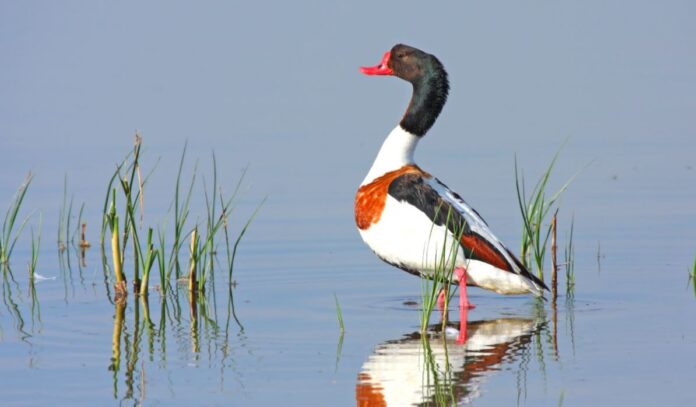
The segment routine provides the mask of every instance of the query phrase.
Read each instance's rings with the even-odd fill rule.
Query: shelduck
[[[459,309],[473,308],[466,294],[466,286],[476,286],[502,294],[520,294],[529,293],[540,296],[547,287],[542,281],[530,273],[514,255],[497,239],[481,216],[458,195],[436,178],[419,167],[414,160],[414,149],[435,122],[446,102],[449,90],[448,76],[442,64],[435,56],[404,44],[398,44],[385,54],[378,66],[362,67],[361,72],[367,75],[384,75],[395,76],[411,83],[413,88],[411,100],[400,122],[388,135],[367,175],[357,191],[355,202],[355,221],[363,240],[382,260],[407,272],[425,277],[432,277],[444,244],[458,239],[458,247],[450,253],[455,256],[452,283],[459,283]],[[444,299],[441,292],[439,304]]]

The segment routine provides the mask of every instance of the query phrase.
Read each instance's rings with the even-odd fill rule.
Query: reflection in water
[[[40,306],[35,286],[35,282],[33,278],[29,278],[29,287],[28,291],[30,303],[30,309],[31,323],[30,327],[26,327],[25,317],[22,308],[27,305],[21,294],[21,290],[18,283],[15,279],[12,271],[8,264],[0,266],[2,270],[2,295],[4,305],[14,322],[14,328],[22,341],[30,343],[29,339],[36,333],[41,331],[41,315]],[[0,342],[2,342],[3,336],[2,326],[0,326]]]
[[[566,293],[565,306],[566,310],[565,311],[566,319],[567,335],[570,339],[571,343],[573,356],[575,356],[575,352],[576,348],[575,343],[575,311],[574,292],[572,290]]]
[[[58,250],[59,264],[59,269],[64,288],[64,300],[67,304],[70,296],[75,297],[75,285],[73,277],[73,264],[71,261],[71,256],[75,256],[74,260],[77,267],[78,275],[81,288],[86,289],[84,274],[84,270],[87,266],[86,261],[86,252],[89,246],[81,246],[75,245],[72,241],[67,244],[61,243]]]
[[[35,282],[35,278],[33,274],[32,274],[29,281],[29,295],[31,299],[31,305],[32,327],[33,332],[37,323],[39,324],[39,333],[41,330],[41,310],[36,289]]]
[[[19,288],[9,267],[3,266],[3,301],[9,313],[14,320],[16,330],[20,335],[21,340],[26,341],[31,335],[25,329],[25,322],[19,306],[13,295],[12,287],[10,283],[11,279],[18,291]]]
[[[460,324],[450,325],[443,334],[440,324],[431,326],[429,336],[423,336],[418,332],[406,335],[400,339],[386,342],[378,346],[362,367],[356,388],[356,399],[359,406],[450,405],[467,403],[479,394],[479,387],[488,372],[500,369],[502,365],[511,363],[522,356],[535,334],[539,332],[541,325],[532,319],[514,318],[501,318],[493,320],[470,321],[467,325],[467,341],[463,344],[456,344],[458,333],[453,327]]]
[[[190,363],[197,363],[202,356],[201,347],[207,348],[211,361],[219,357],[222,367],[221,378],[231,352],[229,341],[230,320],[238,321],[235,312],[231,285],[224,333],[218,324],[216,311],[209,308],[208,301],[214,301],[214,296],[193,295],[187,290],[172,290],[166,297],[162,297],[153,304],[159,308],[159,322],[153,322],[148,296],[136,296],[133,302],[132,319],[126,316],[126,300],[116,301],[112,341],[112,352],[109,368],[113,373],[113,398],[139,402],[145,399],[146,392],[145,363],[154,361],[159,350],[159,366],[167,366],[167,336],[173,334],[176,341],[189,342],[179,350],[190,355]],[[243,331],[242,325],[238,323],[240,339]],[[125,389],[119,389],[119,383],[125,384]],[[188,307],[188,314],[182,311],[183,307]],[[144,345],[147,350],[141,350]]]
[[[109,370],[115,372],[113,373],[114,393],[114,398],[117,398],[118,392],[117,386],[118,380],[118,376],[121,360],[121,339],[125,317],[126,302],[120,302],[115,305],[116,306],[112,339],[112,354],[111,363],[109,366]]]

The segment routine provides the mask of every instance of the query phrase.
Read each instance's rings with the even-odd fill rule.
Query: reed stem
[[[112,237],[111,241],[114,270],[117,286],[118,288],[125,283],[125,278],[123,274],[122,263],[122,259],[120,247],[119,232],[119,220],[118,215],[113,214],[111,227],[112,231]]]
[[[140,283],[139,292],[141,296],[147,296],[148,294],[149,275],[153,265],[159,255],[158,251],[154,250],[154,246],[152,243],[153,228],[148,228],[147,245],[147,250],[143,270],[143,274],[142,279]]]
[[[552,216],[551,225],[551,246],[552,268],[552,297],[555,299],[557,296],[557,276],[558,272],[557,251],[557,218],[558,208]]]
[[[190,255],[189,285],[189,291],[194,292],[197,288],[197,279],[196,275],[197,267],[197,263],[199,239],[197,229],[197,227],[193,229],[191,234]]]
[[[86,222],[82,222],[81,227],[81,237],[79,246],[84,249],[89,247],[92,245],[86,239]]]

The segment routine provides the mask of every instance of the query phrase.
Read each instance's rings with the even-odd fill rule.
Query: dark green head
[[[418,49],[404,44],[397,44],[389,51],[385,53],[381,62],[373,67],[364,67],[360,70],[367,75],[386,75],[395,76],[410,82],[413,86],[413,95],[410,103],[400,123],[404,129],[418,136],[423,136],[431,127],[440,113],[447,99],[449,88],[447,74],[443,66],[436,57]]]

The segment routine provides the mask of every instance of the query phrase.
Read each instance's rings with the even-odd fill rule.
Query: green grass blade
[[[235,259],[239,243],[245,234],[248,228],[260,209],[266,201],[267,197],[266,196],[257,206],[241,230],[234,244],[232,254],[229,265],[229,283],[231,284],[233,280],[232,279],[234,261]]]
[[[29,186],[34,176],[30,172],[18,189],[6,213],[6,217],[3,221],[2,235],[0,239],[0,263],[7,264],[14,247],[29,218],[27,216],[14,233],[14,239],[12,238],[19,211],[25,198]]]
[[[111,177],[107,185],[104,203],[102,212],[103,216],[102,221],[102,226],[100,236],[100,244],[104,249],[105,237],[106,231],[109,226],[110,222],[107,217],[108,215],[108,210],[111,199],[111,195],[113,187],[114,182],[119,175],[121,169],[130,155],[131,153],[129,152],[120,163],[116,165],[116,168]]]
[[[339,328],[341,333],[344,333],[345,331],[344,321],[341,308],[336,294],[335,292],[334,295],[336,310],[337,319],[339,324]]]
[[[42,227],[43,218],[41,212],[39,212],[39,218],[38,235],[35,241],[33,226],[31,232],[31,255],[30,259],[29,268],[30,280],[34,278],[36,266],[38,261],[38,255],[40,250]]]

